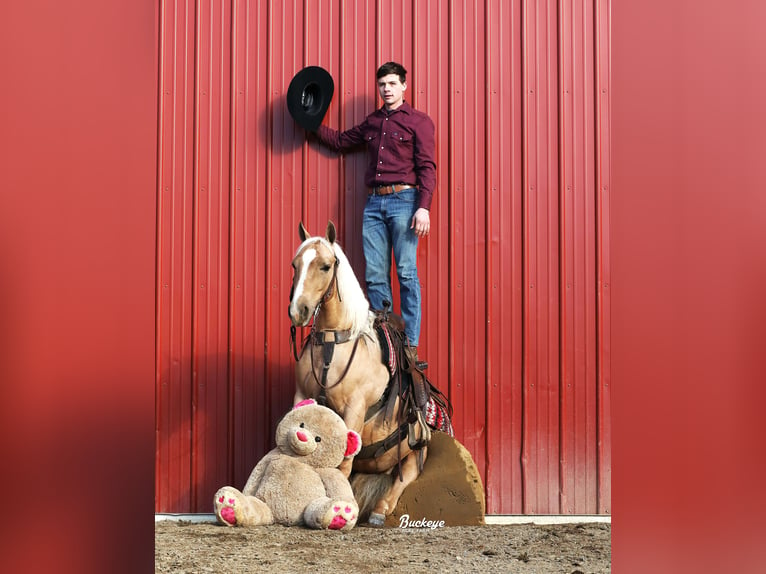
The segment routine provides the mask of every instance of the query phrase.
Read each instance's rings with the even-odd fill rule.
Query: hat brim
[[[304,68],[297,73],[291,81],[286,96],[288,111],[296,122],[305,129],[315,133],[321,124],[332,99],[334,91],[334,82],[329,72],[318,66],[310,66]]]

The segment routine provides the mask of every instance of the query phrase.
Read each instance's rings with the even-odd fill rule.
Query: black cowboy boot
[[[409,363],[420,371],[425,371],[428,367],[428,362],[419,360],[417,353],[417,346],[405,345],[404,349],[406,358]]]

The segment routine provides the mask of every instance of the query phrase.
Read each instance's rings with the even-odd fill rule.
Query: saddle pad
[[[454,432],[447,410],[436,402],[433,397],[430,397],[428,402],[426,405],[426,424],[432,428],[449,434],[450,436],[454,436]]]
[[[375,326],[381,349],[381,360],[388,367],[391,377],[395,375],[398,367],[397,362],[397,356],[390,331],[390,327],[385,322],[380,322]]]

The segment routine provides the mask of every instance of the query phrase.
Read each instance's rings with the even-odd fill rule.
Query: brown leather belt
[[[391,184],[389,185],[378,186],[371,189],[369,193],[371,195],[388,195],[393,193],[397,193],[406,189],[410,189],[416,187],[411,184]]]

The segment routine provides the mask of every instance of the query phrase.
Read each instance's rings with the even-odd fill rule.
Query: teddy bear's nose
[[[298,431],[297,434],[298,439],[303,442],[308,442],[308,437],[304,431]]]

